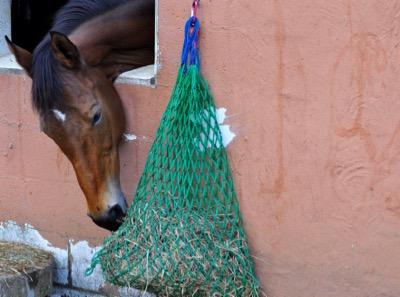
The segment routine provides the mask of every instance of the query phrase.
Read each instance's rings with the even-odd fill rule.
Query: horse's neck
[[[84,59],[88,64],[95,65],[106,58],[113,60],[108,55],[113,52],[121,54],[121,52],[128,56],[130,51],[134,57],[137,52],[149,51],[153,51],[154,37],[154,1],[144,0],[135,0],[116,8],[113,10],[90,20],[80,26],[69,35],[69,37],[79,50]]]

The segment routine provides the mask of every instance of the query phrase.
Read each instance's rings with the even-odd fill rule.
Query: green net
[[[102,248],[94,257],[88,274],[99,262],[107,281],[122,286],[127,286],[156,293],[160,296],[258,296],[258,282],[255,275],[244,230],[228,161],[215,111],[215,106],[207,84],[195,63],[187,68],[184,63],[180,70],[168,105],[164,113],[146,164],[137,188],[136,195],[125,220],[119,230],[106,239]]]

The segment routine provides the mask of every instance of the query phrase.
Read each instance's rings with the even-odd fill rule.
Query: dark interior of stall
[[[12,41],[16,44],[32,52],[37,45],[43,38],[51,27],[53,19],[56,13],[62,6],[66,4],[67,0],[12,0],[11,17],[12,21],[11,28]]]

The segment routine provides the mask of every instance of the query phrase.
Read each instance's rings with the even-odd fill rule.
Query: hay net
[[[258,282],[255,276],[243,227],[228,161],[215,111],[215,106],[207,84],[199,71],[199,62],[197,38],[199,26],[198,18],[191,17],[186,24],[181,67],[168,105],[164,113],[146,164],[138,185],[136,195],[125,220],[121,227],[104,241],[103,247],[94,257],[87,274],[91,273],[96,265],[100,263],[106,279],[115,285],[134,287],[138,289],[150,291],[162,296],[258,296]]]

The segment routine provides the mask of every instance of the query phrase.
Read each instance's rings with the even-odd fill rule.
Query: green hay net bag
[[[231,172],[215,112],[215,106],[207,84],[199,71],[198,38],[199,22],[194,14],[187,22],[185,28],[185,39],[182,54],[182,62],[169,103],[164,113],[146,164],[138,185],[136,195],[128,211],[126,219],[119,229],[105,240],[102,249],[93,256],[91,267],[86,271],[89,275],[99,263],[108,282],[121,286],[127,286],[156,293],[159,297],[166,296],[258,296],[258,282],[255,276],[236,196]]]

